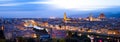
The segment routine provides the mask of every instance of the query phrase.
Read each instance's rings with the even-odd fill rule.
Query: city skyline
[[[95,1],[88,0],[90,1],[86,0],[74,0],[76,1],[71,0],[67,1],[69,0],[0,0],[0,17],[9,17],[7,18],[11,17],[9,18],[14,17],[12,18],[16,17],[20,18],[18,17],[28,18],[33,17],[37,18],[35,17],[45,18],[47,17],[48,18],[52,16],[55,17],[63,17],[64,12],[68,13],[67,14],[67,16],[80,15],[87,15],[91,13],[94,15],[99,15],[101,13],[105,13],[105,15],[114,14],[119,14],[120,10],[119,6],[120,8],[119,0],[113,0],[115,1],[111,0],[93,0]]]
[[[0,42],[120,42],[120,0],[0,0]]]

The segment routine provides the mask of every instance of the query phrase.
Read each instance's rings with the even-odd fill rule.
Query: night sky
[[[9,18],[13,17],[12,18],[16,17],[21,18],[30,18],[28,17],[37,18],[44,18],[53,17],[51,16],[56,17],[63,17],[64,12],[66,12],[68,16],[76,15],[80,14],[79,15],[87,14],[86,15],[90,13],[96,14],[97,13],[102,13],[100,12],[104,13],[108,14],[108,13],[112,14],[116,14],[120,12],[120,0],[0,0],[0,17],[8,17],[6,18],[11,17]]]

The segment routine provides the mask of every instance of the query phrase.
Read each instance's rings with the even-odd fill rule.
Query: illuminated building
[[[48,26],[48,22],[43,22],[42,25],[47,26]]]
[[[119,35],[120,34],[118,30],[108,30],[109,31],[106,33],[111,34]]]
[[[37,25],[37,23],[33,20],[25,20],[24,26],[27,27],[33,27]]]
[[[72,19],[67,18],[66,11],[64,14],[64,19],[63,17],[64,21],[65,22],[66,22]]]
[[[66,36],[66,31],[62,30],[52,29],[52,38],[65,38]]]
[[[93,14],[90,14],[89,19],[89,21],[101,21],[101,19],[97,18],[95,18],[91,15]]]
[[[98,18],[102,19],[106,18],[105,17],[104,13],[101,13]]]
[[[34,37],[32,38],[37,38],[37,35],[35,34],[31,35]]]
[[[93,21],[93,18],[91,13],[89,16],[89,20],[92,21]]]
[[[4,26],[1,26],[0,29],[0,39],[5,39],[4,32]]]
[[[56,17],[50,16],[52,17],[48,17],[51,19],[56,19]]]

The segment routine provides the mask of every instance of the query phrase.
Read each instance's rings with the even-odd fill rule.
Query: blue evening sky
[[[29,17],[33,17],[37,18],[38,17],[42,18],[55,17],[63,17],[63,13],[66,12],[68,16],[75,15],[79,14],[80,15],[92,13],[94,14],[95,13],[102,13],[100,12],[107,13],[119,13],[120,11],[120,0],[0,0],[0,17],[11,17],[9,18],[14,17],[21,17],[19,18],[23,17],[24,18]]]

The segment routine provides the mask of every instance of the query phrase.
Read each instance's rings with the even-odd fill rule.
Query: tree
[[[73,32],[69,31],[67,33],[67,38],[71,38],[72,37],[72,33]]]

